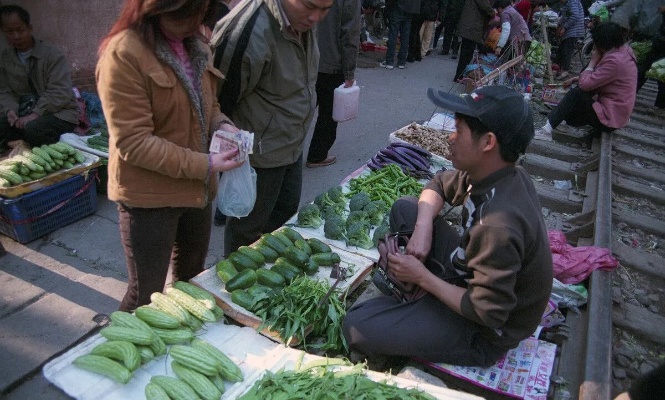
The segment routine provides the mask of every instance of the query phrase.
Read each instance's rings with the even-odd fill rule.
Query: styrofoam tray
[[[99,333],[47,363],[42,370],[46,379],[77,400],[145,400],[144,388],[152,376],[157,375],[175,376],[172,371],[170,365],[172,358],[167,355],[160,356],[136,370],[131,380],[124,385],[98,374],[83,370],[72,364],[73,360],[80,355],[87,354],[98,344],[107,341]],[[207,324],[197,333],[198,337],[214,345],[231,358],[240,368],[246,381],[252,381],[274,362],[269,356],[276,347],[284,347],[258,334],[254,329],[232,325],[226,325],[221,322]],[[229,394],[237,386],[243,386],[244,382],[235,383],[227,382],[227,390],[221,399],[232,399],[236,397]]]
[[[69,144],[73,147],[77,148],[86,152],[91,153],[104,158],[109,158],[108,152],[101,151],[93,148],[89,147],[86,140],[94,136],[99,136],[99,134],[85,136],[81,136],[73,133],[66,133],[61,135],[60,140]]]

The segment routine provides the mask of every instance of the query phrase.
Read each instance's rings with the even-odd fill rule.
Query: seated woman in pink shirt
[[[578,77],[574,77],[564,82],[564,86],[567,87],[577,82],[577,86],[570,89],[555,109],[550,112],[547,123],[536,131],[535,139],[552,141],[552,130],[564,121],[569,125],[576,127],[590,125],[596,134],[603,131],[610,131],[621,128],[627,124],[635,103],[635,92],[637,85],[637,65],[635,56],[631,48],[625,42],[622,28],[615,23],[605,22],[592,29],[594,49],[590,62]]]

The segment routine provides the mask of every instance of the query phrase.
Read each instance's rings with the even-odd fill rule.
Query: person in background
[[[0,10],[0,27],[10,47],[5,48],[0,55],[0,152],[5,151],[8,141],[23,140],[33,147],[58,142],[62,133],[72,132],[79,120],[79,112],[72,86],[70,70],[66,58],[58,49],[34,37],[29,13],[23,8],[17,5],[1,5]]]
[[[584,26],[584,10],[579,0],[559,0],[562,4],[559,15],[560,18],[557,30],[557,35],[561,37],[557,53],[557,61],[560,68],[555,77],[560,80],[565,80],[570,78],[571,64],[572,57],[575,45],[578,39],[583,38],[585,33]]]
[[[217,172],[238,168],[241,164],[233,159],[238,150],[208,155],[210,137],[216,129],[238,131],[221,111],[215,96],[219,72],[212,67],[210,49],[198,29],[211,9],[209,0],[126,0],[119,17],[101,43],[96,71],[97,86],[109,130],[108,198],[118,204],[120,236],[127,260],[128,288],[119,308],[124,311],[132,311],[139,306],[150,303],[150,294],[163,291],[170,266],[175,280],[189,280],[203,271],[211,234],[212,206],[217,190]]]
[[[409,48],[407,58],[407,62],[421,61],[429,49],[429,44],[432,38],[434,21],[436,21],[439,11],[442,6],[442,0],[421,0],[420,10],[419,14],[414,15],[411,22],[411,27],[409,37]]]
[[[384,61],[379,64],[382,67],[392,71],[394,67],[398,36],[400,43],[400,47],[397,56],[397,68],[404,69],[406,64],[409,47],[410,30],[413,16],[419,13],[421,0],[388,0],[386,3],[385,12],[387,13],[389,24],[389,30],[387,46],[386,57]]]
[[[637,83],[637,66],[635,56],[630,46],[626,44],[623,30],[617,23],[607,22],[592,28],[592,37],[594,48],[589,64],[578,77],[573,77],[564,82],[564,86],[568,87],[575,83],[579,85],[570,89],[557,106],[549,113],[547,123],[536,131],[536,139],[552,141],[552,130],[565,120],[568,125],[577,127],[589,125],[593,128],[595,134],[620,128],[627,124],[635,104]]]
[[[632,383],[629,390],[618,395],[614,400],[646,400],[665,399],[665,362],[642,376],[641,376]]]
[[[660,59],[665,58],[665,3],[657,8],[657,16],[661,19],[661,23],[659,29],[652,39],[652,44],[650,52],[645,56],[638,66],[638,77],[637,90],[638,92],[647,80],[646,73],[650,68],[653,63]],[[657,81],[657,94],[654,105],[655,107],[655,114],[661,117],[665,117],[665,82],[661,81]]]
[[[462,38],[458,63],[453,80],[459,83],[463,77],[464,70],[468,64],[472,61],[475,49],[480,49],[483,45],[483,35],[486,22],[495,15],[495,11],[488,0],[465,0],[460,17],[456,29],[456,34]]]
[[[217,24],[213,32],[214,64],[226,77],[217,94],[224,112],[231,117],[238,127],[254,133],[254,148],[249,160],[257,175],[256,187],[257,195],[254,207],[248,216],[241,218],[227,218],[224,239],[224,253],[226,257],[241,246],[253,243],[264,233],[273,231],[281,226],[298,211],[302,187],[303,147],[316,107],[316,85],[319,60],[319,49],[313,28],[323,19],[334,5],[334,0],[253,0],[240,2],[230,13]]]
[[[538,194],[528,173],[515,164],[520,154],[524,153],[534,134],[532,112],[521,94],[510,88],[498,85],[481,87],[463,96],[432,89],[427,92],[435,105],[455,112],[456,130],[449,138],[453,169],[437,173],[426,185],[419,198],[405,197],[395,201],[390,212],[390,232],[413,231],[404,253],[388,254],[388,265],[399,281],[419,285],[428,294],[417,300],[401,302],[388,294],[351,306],[344,319],[342,329],[350,349],[371,360],[381,356],[418,357],[429,361],[468,366],[490,366],[509,350],[534,333],[541,320],[550,295],[553,277],[551,252]],[[462,212],[464,232],[460,235],[440,214],[446,205],[452,206],[464,204]],[[424,263],[430,258],[439,262],[445,270],[429,270]],[[457,285],[440,278],[457,276]],[[375,273],[375,280],[382,275]]]
[[[526,23],[530,33],[531,31],[533,16],[533,12],[532,5],[530,0],[518,0],[513,5],[515,9],[522,17]]]
[[[444,34],[442,48],[439,54],[442,55],[449,55],[452,51],[451,59],[456,59],[460,49],[460,45],[458,37],[456,33],[456,28],[459,21],[464,4],[464,0],[448,0],[446,7],[445,15],[443,23]]]
[[[317,39],[321,55],[319,62],[316,86],[317,99],[319,110],[317,119],[307,155],[306,167],[311,168],[327,166],[336,163],[336,157],[328,154],[336,139],[337,122],[332,119],[334,94],[335,89],[343,84],[347,88],[353,86],[355,79],[355,72],[360,43],[360,12],[361,4],[360,0],[335,0],[328,14],[320,23],[317,29]]]
[[[511,0],[496,0],[493,7],[499,12],[501,23],[501,35],[494,53],[501,56],[509,44],[517,47],[513,49],[513,54],[520,55],[525,55],[532,39],[526,22],[513,6]]]

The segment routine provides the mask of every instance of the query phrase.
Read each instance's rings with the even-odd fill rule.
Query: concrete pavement
[[[119,240],[116,205],[100,194],[98,198],[99,207],[96,213],[25,245],[20,244],[5,236],[0,236],[0,242],[8,252],[0,260],[0,398],[15,400],[64,399],[70,398],[42,377],[41,368],[49,360],[85,339],[98,325],[106,322],[106,315],[117,309],[125,290],[127,277],[124,256]],[[390,133],[414,121],[428,120],[438,109],[427,100],[426,89],[432,87],[455,91],[463,90],[460,85],[453,85],[452,80],[457,61],[434,53],[421,62],[409,63],[406,69],[363,68],[357,70],[356,79],[361,88],[359,118],[339,125],[338,138],[330,154],[337,156],[338,162],[331,166],[313,169],[304,168],[302,203],[311,202],[317,194],[338,183],[347,175],[361,166],[380,149],[387,145]],[[211,268],[222,257],[223,227],[213,227],[210,250],[205,264]]]

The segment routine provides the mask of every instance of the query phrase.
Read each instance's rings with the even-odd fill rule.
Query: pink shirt
[[[194,78],[193,69],[189,56],[185,48],[182,40],[173,38],[165,34],[165,36],[170,46],[183,68],[187,76],[192,83],[194,82]]]
[[[578,85],[583,91],[595,93],[596,102],[592,106],[602,124],[611,128],[621,128],[627,124],[634,107],[636,98],[637,76],[637,67],[635,55],[628,45],[607,51],[592,71],[585,70],[581,73]]]

